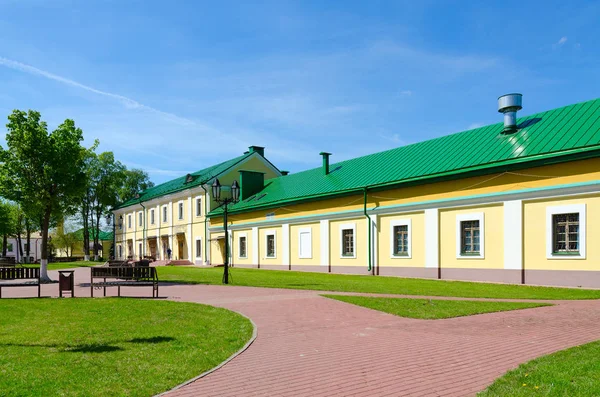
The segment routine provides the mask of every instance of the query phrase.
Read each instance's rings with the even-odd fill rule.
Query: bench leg
[[[2,297],[2,288],[0,285],[0,300]]]
[[[94,286],[93,288],[93,283],[92,281],[90,285],[91,291],[91,298],[95,297],[93,295],[94,292],[93,291]]]
[[[120,297],[121,296],[120,291],[120,284],[118,287],[118,297]]]
[[[38,283],[38,298],[42,297],[41,296],[41,285],[42,284]]]

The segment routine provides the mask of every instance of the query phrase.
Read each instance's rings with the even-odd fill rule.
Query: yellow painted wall
[[[281,265],[283,262],[283,255],[282,232],[280,226],[274,226],[272,227],[259,228],[258,232],[259,236],[259,257],[260,265]],[[267,246],[266,237],[269,232],[275,232],[276,253],[275,251],[276,258],[267,258],[266,254],[267,252]]]
[[[440,210],[440,222],[439,226],[440,238],[440,256],[442,268],[466,268],[489,269],[500,269],[504,268],[504,215],[502,204],[456,209]],[[480,213],[482,211],[484,215],[484,258],[464,257],[456,258],[456,248],[457,232],[456,219],[458,214],[463,214]]]
[[[330,262],[332,266],[365,266],[368,260],[367,243],[367,231],[366,218],[362,217],[359,218],[330,221]],[[340,227],[347,224],[355,224],[355,258],[343,257],[341,255],[341,242],[342,236]]]
[[[395,267],[425,267],[425,245],[424,238],[425,234],[424,213],[420,212],[418,213],[412,213],[397,215],[383,215],[379,217],[378,226],[378,262],[380,267],[384,267],[388,266]],[[411,247],[411,258],[393,256],[391,251],[392,243],[391,241],[393,233],[391,227],[392,221],[411,219],[411,233],[409,239],[409,243]]]
[[[600,225],[600,194],[581,197],[556,200],[538,200],[524,203],[523,219],[524,227],[524,261],[526,270],[600,270]],[[586,204],[586,259],[548,259],[546,248],[546,208],[552,206],[572,205],[573,204]]]
[[[290,225],[290,260],[292,265],[321,265],[321,246],[320,223],[310,223],[308,224],[304,224]],[[312,245],[312,249],[311,258],[299,258],[299,229],[311,229]]]

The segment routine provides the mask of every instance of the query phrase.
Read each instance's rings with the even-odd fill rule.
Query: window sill
[[[480,253],[460,253],[457,257],[457,259],[484,259],[484,256]]]

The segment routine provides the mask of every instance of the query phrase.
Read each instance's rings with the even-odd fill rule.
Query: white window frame
[[[12,252],[10,253],[14,252],[14,243],[10,242],[7,242],[7,252]]]
[[[484,212],[477,212],[475,213],[460,214],[456,215],[456,259],[485,259],[485,235]],[[462,241],[462,236],[461,223],[467,221],[479,221],[480,239],[480,250],[479,255],[470,254],[466,255],[462,254],[462,249],[461,245]]]
[[[298,228],[298,258],[301,259],[312,259],[312,228],[310,227],[306,227],[302,228]],[[301,239],[301,235],[305,233],[308,233],[310,237],[309,253],[308,256],[304,255],[305,256],[301,255],[302,251]]]
[[[339,229],[340,252],[339,253],[341,259],[354,259],[356,258],[358,243],[357,245],[356,224],[354,223],[348,223],[344,224],[340,224]],[[353,230],[353,241],[354,247],[352,256],[347,256],[343,255],[344,250],[343,231],[346,230]]]
[[[139,242],[141,243],[138,243],[139,253],[138,251],[138,256],[140,259],[144,259],[142,258],[143,252],[143,243]]]
[[[154,209],[150,209],[150,224],[153,225],[155,224],[155,211]]]
[[[248,242],[247,233],[243,232],[245,233],[237,233],[237,247],[238,259],[247,259],[248,257]],[[246,241],[246,251],[245,256],[241,256],[240,254],[241,252],[240,245],[242,236]]]
[[[138,225],[139,227],[143,227],[143,213],[144,212],[140,211],[138,213]]]
[[[122,258],[123,256],[122,244],[118,244],[117,246],[118,252],[118,258]]]
[[[277,235],[275,230],[269,230],[265,232],[265,258],[268,259],[273,259],[277,258]],[[268,236],[273,236],[274,240],[274,255],[272,256],[268,256]]]
[[[195,201],[194,201],[196,205],[195,216],[197,217],[201,217],[202,215],[202,198],[201,196],[197,196],[196,198],[195,196]],[[198,214],[198,202],[200,202],[200,214]]]
[[[184,201],[182,200],[180,202],[179,200],[177,204],[178,216],[178,220],[184,220]]]
[[[408,218],[406,219],[399,219],[390,221],[390,258],[395,259],[412,259],[412,219]],[[408,242],[407,251],[407,255],[395,255],[395,239],[394,228],[397,226],[407,226]]]
[[[163,223],[167,223],[169,222],[168,209],[168,205],[163,205],[162,208],[162,212],[161,217],[162,215],[162,221]]]
[[[578,259],[586,259],[586,203],[575,204],[556,206],[551,206],[546,208],[546,255],[547,259],[567,260]],[[569,214],[572,213],[579,213],[579,255],[573,254],[574,255],[554,254],[553,243],[554,239],[553,232],[553,215]]]
[[[202,259],[203,248],[202,245],[202,239],[203,238],[199,237],[195,239],[195,244],[194,248],[195,252],[194,255],[196,259]],[[200,255],[198,255],[198,242],[200,242]]]
[[[127,228],[130,229],[132,228],[132,221],[131,214],[128,214],[127,224]]]

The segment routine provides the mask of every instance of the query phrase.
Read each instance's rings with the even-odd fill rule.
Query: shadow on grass
[[[62,352],[71,353],[107,353],[126,350],[122,347],[116,346],[109,344],[93,344],[77,345],[61,344],[57,343],[53,344],[30,344],[8,343],[1,343],[0,347],[13,347],[36,348],[42,348],[57,349]],[[130,339],[132,340],[123,341],[124,343],[141,344],[143,343],[148,344],[155,344],[175,341],[176,338],[165,336],[153,336],[155,337],[136,338]],[[120,342],[112,342],[116,344]]]
[[[141,338],[135,338],[130,340],[129,342],[132,343],[144,343],[153,344],[167,342],[173,341],[176,339],[172,337],[159,336],[155,336],[157,337]]]

